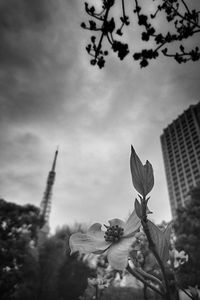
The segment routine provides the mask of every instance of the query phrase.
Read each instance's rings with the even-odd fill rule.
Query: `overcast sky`
[[[1,0],[0,5],[0,152],[0,197],[8,201],[23,204],[30,203],[39,206],[42,199],[47,177],[57,145],[59,146],[56,181],[53,189],[52,206],[50,221],[52,230],[64,224],[104,222],[114,217],[125,219],[133,208],[134,199],[137,195],[132,185],[129,163],[131,143],[144,164],[147,158],[153,165],[155,177],[155,184],[148,207],[154,212],[152,217],[157,223],[163,220],[169,221],[171,216],[160,141],[162,130],[187,108],[200,100],[199,62],[180,65],[168,58],[161,58],[151,63],[148,68],[140,69],[139,65],[130,58],[125,59],[122,63],[113,55],[108,58],[105,69],[100,70],[91,66],[87,55],[84,50],[90,36],[80,28],[80,23],[86,19],[83,8],[83,1],[73,0]],[[137,47],[139,42],[134,37],[133,44]]]

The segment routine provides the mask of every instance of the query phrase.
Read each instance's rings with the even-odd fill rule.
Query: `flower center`
[[[124,229],[123,228],[118,226],[119,225],[114,225],[116,226],[106,226],[107,229],[104,236],[106,242],[116,242],[120,240],[123,235],[124,231]]]

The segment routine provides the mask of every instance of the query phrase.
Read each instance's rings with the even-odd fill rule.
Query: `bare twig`
[[[128,263],[127,268],[128,272],[133,275],[136,279],[140,280],[140,281],[151,289],[155,291],[157,293],[162,296],[164,296],[163,292],[161,291],[155,286],[150,283],[144,279],[145,278],[134,269],[132,269],[129,265]]]

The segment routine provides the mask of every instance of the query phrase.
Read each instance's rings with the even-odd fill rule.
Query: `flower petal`
[[[106,242],[104,238],[104,232],[100,229],[102,224],[96,223],[89,228],[88,233],[85,234],[81,233],[76,233],[71,235],[69,241],[70,248],[72,253],[79,251],[82,253],[97,253],[99,254],[105,251],[111,244],[111,243]]]
[[[125,222],[124,233],[124,237],[128,236],[126,235],[131,235],[135,233],[139,228],[141,226],[141,222],[137,215],[135,210],[134,210],[129,217],[126,223]]]
[[[129,254],[129,250],[131,247],[131,246],[135,240],[135,238],[131,237],[133,238],[123,238],[117,243],[112,244],[109,249],[108,248],[107,255],[108,261],[112,268],[113,268],[116,270],[123,270],[126,268],[128,261]]]
[[[123,220],[115,218],[115,219],[110,220],[108,221],[110,225],[110,226],[114,226],[118,225],[120,227],[124,228],[125,224],[125,222]]]
[[[90,227],[89,228],[87,232],[89,235],[93,235],[99,238],[103,238],[102,239],[104,238],[104,234],[105,234],[101,229],[102,225],[99,223],[95,223]]]

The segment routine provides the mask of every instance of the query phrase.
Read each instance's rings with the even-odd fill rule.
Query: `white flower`
[[[137,240],[136,234],[141,224],[140,220],[137,216],[134,210],[126,222],[119,219],[113,219],[109,221],[109,226],[105,225],[106,231],[101,230],[102,225],[98,223],[93,224],[86,233],[76,233],[71,235],[69,242],[71,250],[71,254],[77,251],[84,253],[89,253],[100,254],[105,252],[107,256],[109,264],[111,265],[113,269],[120,270],[124,270],[127,266],[130,248]]]
[[[175,249],[174,248],[171,252],[171,257],[173,262],[174,268],[178,268],[181,265],[188,261],[188,254],[184,253],[186,252],[182,250],[180,252]]]

